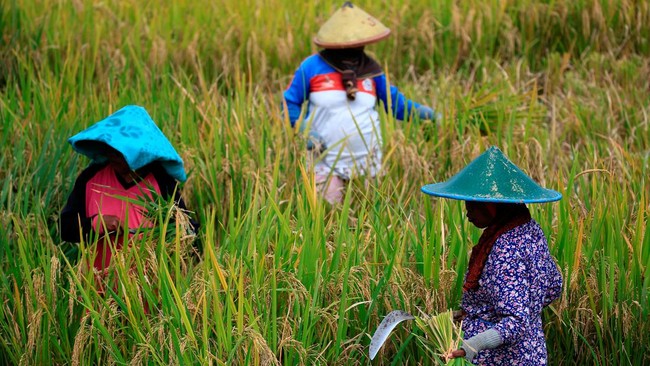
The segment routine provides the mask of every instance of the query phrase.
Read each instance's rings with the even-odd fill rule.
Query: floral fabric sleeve
[[[563,281],[561,273],[559,271],[557,266],[550,255],[547,262],[547,272],[549,276],[548,282],[548,286],[543,300],[543,306],[546,307],[560,296],[562,291]]]

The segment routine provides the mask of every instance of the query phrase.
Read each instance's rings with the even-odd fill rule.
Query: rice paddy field
[[[310,39],[341,2],[262,0],[105,0],[3,0],[0,5],[0,364],[31,365],[150,364],[259,365],[428,365],[437,362],[418,340],[423,334],[412,324],[400,325],[372,362],[367,355],[370,337],[383,317],[396,308],[423,315],[458,309],[469,253],[481,232],[466,221],[462,202],[433,199],[419,192],[422,185],[447,179],[492,144],[500,147],[509,158],[540,183],[565,195],[560,202],[528,207],[545,232],[565,280],[562,296],[543,312],[550,365],[650,365],[650,2],[629,0],[414,0],[356,1],[393,30],[390,38],[367,48],[384,67],[392,83],[412,99],[435,107],[444,117],[439,121],[399,121],[382,112],[384,171],[382,178],[352,181],[342,204],[333,208],[318,198],[306,160],[304,137],[292,130],[281,112],[281,94],[301,60],[318,50]],[[200,244],[193,246],[166,209],[157,210],[161,228],[117,256],[113,289],[100,296],[83,264],[93,248],[61,242],[56,221],[77,176],[89,162],[66,143],[67,138],[130,103],[145,107],[185,160],[189,177],[182,194],[201,225]]]

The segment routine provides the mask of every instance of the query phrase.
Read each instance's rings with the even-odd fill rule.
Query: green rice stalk
[[[451,310],[435,315],[416,317],[415,322],[417,327],[425,334],[416,336],[424,348],[433,355],[434,359],[441,365],[472,365],[468,362],[462,357],[458,358],[450,358],[451,352],[459,349],[462,341],[462,335],[461,324],[454,323],[453,316],[453,312]]]

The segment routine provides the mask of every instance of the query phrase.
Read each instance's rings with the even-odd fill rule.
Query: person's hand
[[[466,356],[466,353],[464,349],[457,349],[459,350],[452,351],[447,357],[452,359],[455,358],[461,358]]]
[[[327,149],[326,145],[322,137],[316,132],[312,130],[309,133],[306,146],[308,151],[313,151],[319,154],[320,154]]]
[[[453,311],[453,320],[457,322],[464,320],[467,315],[467,314],[464,310],[460,309],[460,310]]]
[[[441,113],[439,113],[435,112],[432,108],[427,106],[422,105],[417,108],[417,112],[418,116],[421,120],[428,120],[439,121],[442,117]]]
[[[100,232],[105,229],[106,233],[111,233],[115,232],[119,234],[120,233],[122,229],[120,220],[117,216],[111,215],[106,215],[102,217],[103,221],[103,225],[100,226]]]

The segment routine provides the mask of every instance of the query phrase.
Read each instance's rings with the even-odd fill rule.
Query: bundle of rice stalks
[[[429,351],[440,365],[455,365],[459,366],[466,365],[472,365],[463,358],[450,358],[452,351],[459,349],[462,341],[462,332],[460,324],[455,324],[453,320],[453,313],[451,310],[432,316],[416,317],[415,320],[417,326],[424,332],[424,336],[417,335],[417,337],[425,349]]]
[[[138,202],[144,208],[147,217],[154,225],[153,229],[136,230],[142,232],[153,231],[153,238],[159,239],[161,238],[170,243],[174,241],[177,235],[183,246],[186,247],[192,243],[196,238],[196,234],[189,212],[179,207],[174,200],[166,200],[157,196],[152,199]]]
[[[416,335],[418,339],[435,361],[440,365],[462,366],[464,365],[473,365],[464,358],[450,358],[452,351],[459,350],[462,339],[462,328],[461,324],[455,324],[453,318],[453,313],[451,310],[432,316],[415,317],[408,313],[400,310],[395,310],[388,314],[380,324],[372,338],[369,349],[369,354],[371,361],[375,356],[392,331],[400,322],[408,320],[415,320],[417,327],[421,329],[424,335]]]

